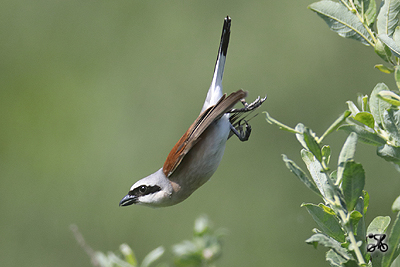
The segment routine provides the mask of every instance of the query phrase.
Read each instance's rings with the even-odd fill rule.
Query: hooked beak
[[[120,202],[119,201],[119,206],[128,206],[134,204],[136,204],[138,200],[137,196],[131,195],[127,194],[129,195],[124,196]]]

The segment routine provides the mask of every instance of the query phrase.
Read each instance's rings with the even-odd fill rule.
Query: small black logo
[[[386,238],[386,234],[374,234],[370,233],[367,237],[367,239],[374,239],[377,241],[376,244],[368,244],[367,247],[367,251],[370,252],[374,252],[377,247],[381,252],[386,252],[388,249],[388,245],[382,241]]]

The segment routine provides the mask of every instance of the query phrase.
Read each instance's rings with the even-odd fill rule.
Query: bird
[[[152,174],[134,183],[125,197],[119,202],[119,206],[127,206],[135,204],[153,207],[165,207],[177,204],[185,200],[197,189],[210,179],[217,169],[222,159],[227,141],[231,136],[235,135],[242,141],[247,141],[251,132],[251,127],[246,119],[247,115],[259,107],[267,99],[258,97],[255,101],[249,104],[244,100],[248,93],[241,89],[228,95],[222,93],[222,80],[230,36],[231,19],[228,15],[224,20],[219,48],[212,81],[200,114],[171,150],[162,167]],[[244,108],[234,109],[235,105],[240,102],[243,104]]]

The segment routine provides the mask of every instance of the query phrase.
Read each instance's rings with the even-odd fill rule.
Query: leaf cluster
[[[212,266],[222,254],[222,238],[225,231],[222,229],[213,230],[212,224],[206,215],[201,215],[195,221],[192,240],[185,240],[180,243],[173,246],[172,251],[174,258],[174,266],[183,267]],[[147,267],[151,266],[164,267],[168,267],[169,264],[162,262],[156,264],[165,252],[165,248],[161,246],[153,250],[144,257],[140,264],[132,249],[126,244],[120,245],[119,251],[115,253],[110,251],[106,253],[99,251],[95,251],[86,244],[81,234],[75,225],[72,225],[71,228],[78,242],[90,257],[93,266],[104,267]]]
[[[377,155],[394,164],[395,168],[400,171],[400,112],[399,108],[400,104],[400,96],[391,90],[383,83],[378,83],[372,91],[370,98],[366,95],[360,95],[358,98],[358,107],[351,101],[347,101],[348,107],[351,112],[351,116],[346,120],[346,124],[340,126],[339,129],[349,132],[357,133],[360,141],[372,145],[377,146]]]
[[[283,155],[283,160],[290,171],[311,190],[322,198],[323,203],[318,204],[302,203],[319,227],[313,230],[314,234],[305,241],[315,247],[320,244],[330,249],[325,256],[331,266],[390,266],[400,252],[400,241],[399,237],[400,229],[399,213],[389,236],[389,251],[385,254],[376,253],[370,254],[367,250],[367,237],[370,233],[377,234],[385,233],[390,222],[390,217],[376,217],[366,228],[366,215],[369,203],[369,194],[364,190],[365,182],[365,173],[361,164],[354,161],[356,146],[359,136],[355,131],[351,131],[340,152],[335,171],[330,169],[331,149],[329,145],[322,145],[323,137],[340,127],[344,127],[342,124],[349,120],[353,112],[345,111],[320,138],[309,128],[300,123],[293,129],[279,122],[266,113],[268,122],[277,125],[282,129],[295,133],[297,139],[302,146],[301,157],[307,168],[309,175],[285,155]],[[398,211],[400,207],[400,196],[393,206],[393,211]]]
[[[365,45],[374,47],[376,53],[385,61],[391,65],[389,67],[381,64],[375,66],[384,73],[392,73],[398,70],[400,51],[400,30],[398,17],[400,10],[400,0],[382,0],[379,8],[374,0],[341,0],[337,1],[329,0],[324,0],[310,4],[308,8],[313,11],[325,21],[331,30],[343,37],[353,39],[358,41]]]

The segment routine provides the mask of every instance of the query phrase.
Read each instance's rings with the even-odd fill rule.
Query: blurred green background
[[[262,114],[252,121],[253,132],[249,142],[242,143],[233,137],[228,143],[223,161],[212,179],[183,203],[169,208],[153,209],[137,206],[119,208],[118,203],[135,181],[157,170],[163,163],[169,151],[199,113],[211,80],[224,17],[228,14],[232,19],[232,32],[224,79],[224,91],[229,93],[241,88],[249,91],[249,100],[268,93],[268,99],[261,109],[291,126],[301,121],[320,135],[346,108],[345,100],[355,100],[358,92],[369,94],[377,82],[383,82],[395,89],[393,78],[374,69],[374,64],[381,62],[372,49],[352,40],[345,40],[329,30],[323,21],[306,8],[313,0],[251,1],[145,1],[120,0],[108,1],[38,1],[3,0],[0,5],[0,201],[0,266],[90,266],[90,259],[78,245],[69,229],[69,224],[76,223],[87,241],[95,250],[116,251],[121,243],[129,243],[139,259],[161,244],[168,249],[174,244],[191,237],[193,222],[198,215],[206,213],[216,226],[228,229],[222,258],[217,266],[327,266],[322,247],[315,250],[304,242],[316,225],[300,203],[321,201],[288,171],[281,160],[282,152],[302,166],[299,155],[300,146],[292,135],[266,123]],[[376,156],[375,148],[359,143],[356,160],[363,163],[367,175],[366,189],[370,194],[369,222],[376,215],[391,215],[390,206],[400,191],[400,176],[391,165]],[[337,132],[326,139],[333,149],[332,167],[346,136],[344,132]]]

